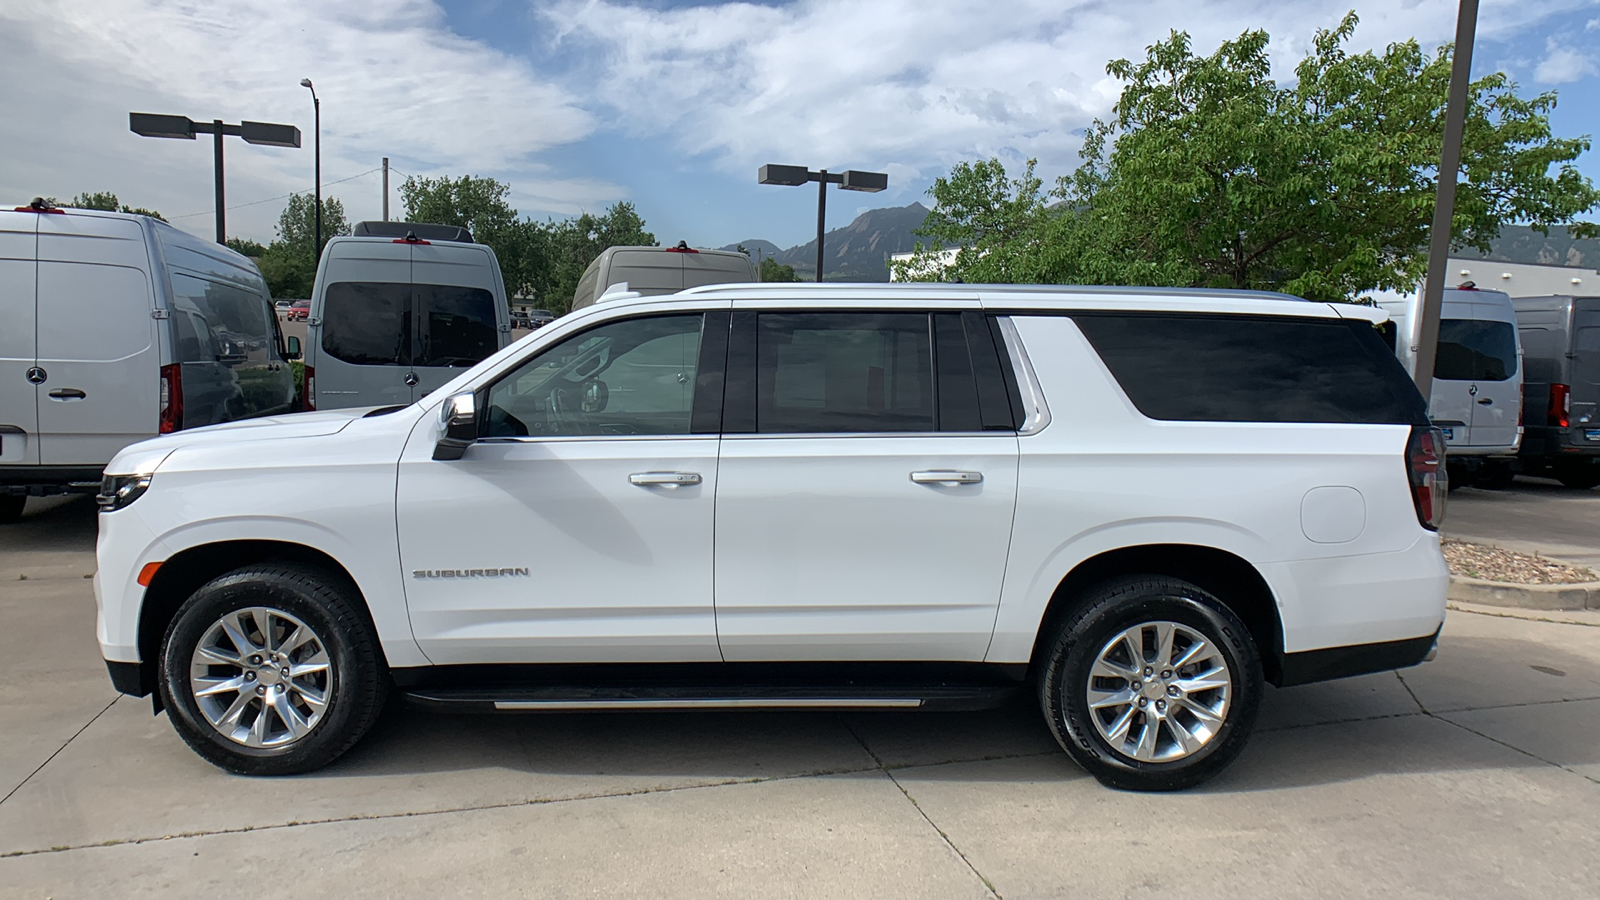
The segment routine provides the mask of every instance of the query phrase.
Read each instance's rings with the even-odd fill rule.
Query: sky
[[[815,229],[815,189],[758,185],[757,170],[764,163],[887,172],[890,188],[878,195],[829,191],[828,227],[840,227],[867,209],[923,201],[932,182],[957,162],[995,156],[1013,166],[1032,156],[1048,181],[1075,168],[1084,128],[1113,105],[1121,84],[1104,73],[1108,59],[1137,57],[1173,30],[1187,31],[1200,54],[1252,27],[1271,33],[1275,76],[1287,80],[1317,29],[1331,27],[1352,7],[1362,18],[1352,46],[1359,51],[1414,37],[1430,51],[1454,37],[1455,0],[800,0],[768,3],[595,0],[7,0],[0,7],[0,78],[13,87],[0,94],[0,201],[111,190],[125,203],[159,210],[177,226],[207,237],[214,235],[211,139],[184,141],[142,138],[128,131],[129,111],[295,124],[304,134],[302,149],[255,146],[229,137],[225,151],[228,234],[268,242],[288,194],[312,188],[314,136],[312,98],[299,80],[311,77],[322,102],[321,150],[324,194],[342,200],[351,222],[381,217],[381,158],[391,160],[391,216],[400,216],[399,183],[406,176],[488,175],[511,185],[511,203],[531,218],[563,217],[631,200],[661,242],[713,247],[759,237],[786,247],[811,239]],[[1553,129],[1561,137],[1600,133],[1600,0],[1482,0],[1473,73],[1507,72],[1527,94],[1557,90]],[[1580,170],[1600,182],[1599,149],[1579,158]]]

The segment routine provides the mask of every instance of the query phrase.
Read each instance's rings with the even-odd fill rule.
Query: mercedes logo
[[[46,371],[39,367],[35,366],[28,369],[25,376],[28,382],[36,385],[44,383],[48,377]]]
[[[409,386],[414,386],[418,384],[419,378],[415,372],[408,372],[404,379],[405,384]]]

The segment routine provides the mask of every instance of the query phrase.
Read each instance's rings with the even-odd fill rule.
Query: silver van
[[[577,285],[571,308],[573,312],[594,304],[611,286],[626,283],[629,291],[645,296],[663,295],[702,285],[757,282],[758,276],[754,263],[747,255],[734,251],[694,249],[682,241],[675,247],[616,246],[606,249],[586,268]]]
[[[416,223],[366,222],[358,224],[355,235],[330,239],[320,260],[309,311],[305,368],[305,395],[309,407],[320,409],[411,404],[509,343],[511,329],[509,311],[500,266],[491,248],[472,241],[465,229]]]
[[[1527,427],[1519,458],[1525,473],[1553,475],[1569,487],[1588,490],[1600,484],[1600,297],[1554,296],[1513,298],[1520,336],[1525,352],[1525,414]]]
[[[1510,297],[1502,292],[1463,286],[1444,290],[1429,410],[1432,422],[1443,430],[1446,439],[1451,487],[1470,485],[1491,488],[1508,486],[1516,471],[1516,458],[1522,435],[1521,419],[1523,374],[1516,312]],[[1397,330],[1397,354],[1408,371],[1414,374],[1418,299],[1380,300],[1379,305],[1389,312]]]
[[[268,291],[256,266],[248,258],[148,217],[111,212],[54,209],[40,202],[0,213],[0,522],[19,517],[27,496],[97,489],[104,465],[126,445],[162,434],[239,419],[293,411],[294,383],[288,360],[298,353],[297,345],[285,346]]]

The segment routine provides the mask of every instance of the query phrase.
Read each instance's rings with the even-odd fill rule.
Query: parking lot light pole
[[[322,240],[322,207],[320,189],[321,182],[320,173],[320,101],[315,91],[313,83],[310,78],[303,78],[299,84],[311,91],[314,105],[314,148],[315,162],[314,167],[315,189],[315,250],[314,257],[319,261],[323,245]]]
[[[193,140],[197,134],[210,134],[214,136],[214,163],[216,240],[220,245],[226,242],[224,181],[224,153],[223,138],[227,135],[238,136],[248,143],[262,145],[297,148],[301,147],[301,136],[298,128],[290,125],[245,121],[236,125],[226,124],[219,119],[211,122],[196,122],[183,116],[136,113],[129,113],[130,131],[141,136]]]
[[[758,173],[758,182],[763,184],[798,186],[814,181],[818,183],[818,202],[816,250],[816,282],[823,281],[826,192],[827,184],[838,184],[841,189],[865,192],[879,192],[887,188],[887,174],[854,170],[848,170],[842,173],[830,173],[826,169],[811,171],[802,166],[794,166],[769,164],[761,167]]]

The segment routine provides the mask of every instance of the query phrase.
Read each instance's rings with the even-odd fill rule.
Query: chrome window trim
[[[1044,398],[1043,391],[1019,334],[1010,316],[1000,316],[997,320],[1016,378],[1025,409],[1025,420],[1015,433],[1024,436],[1039,433],[1051,423],[1051,414]]]

